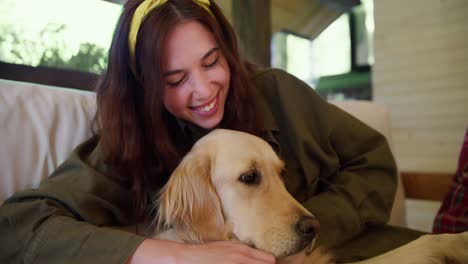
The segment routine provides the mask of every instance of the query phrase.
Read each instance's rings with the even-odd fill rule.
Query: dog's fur
[[[196,243],[219,240],[236,240],[271,253],[283,263],[331,263],[331,257],[317,249],[312,250],[318,226],[318,220],[289,194],[284,185],[281,174],[284,168],[283,163],[268,144],[260,138],[241,132],[217,129],[199,140],[173,173],[169,181],[160,194],[158,202],[159,211],[157,221],[159,227],[157,237],[165,239],[177,240],[189,243]],[[361,263],[468,263],[468,232],[460,235],[427,235],[400,248]]]

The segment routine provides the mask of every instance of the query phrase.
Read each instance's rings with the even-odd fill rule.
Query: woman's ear
[[[180,164],[172,174],[168,182],[161,192],[159,199],[158,226],[165,228],[174,228],[179,239],[188,242],[202,242],[227,239],[227,235],[224,229],[224,219],[219,198],[213,185],[211,179],[211,167],[212,160],[208,153],[199,151],[200,152],[191,152],[184,158]]]

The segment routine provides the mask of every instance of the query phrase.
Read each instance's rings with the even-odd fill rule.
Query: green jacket
[[[351,260],[369,257],[390,249],[417,237],[420,233],[405,229],[389,227],[384,224],[388,219],[396,188],[396,165],[384,137],[345,112],[321,99],[309,86],[292,76],[279,70],[270,69],[256,73],[252,78],[256,87],[264,139],[269,142],[286,163],[285,183],[289,191],[317,217],[321,224],[319,243],[325,245],[341,245],[335,251],[339,260]],[[134,234],[109,228],[109,226],[124,226],[132,224],[132,207],[129,188],[125,183],[106,176],[114,172],[104,163],[97,139],[93,138],[76,148],[67,160],[37,189],[18,193],[6,201],[0,208],[0,263],[125,263],[144,238]],[[377,243],[370,241],[379,239],[382,234],[386,241]]]

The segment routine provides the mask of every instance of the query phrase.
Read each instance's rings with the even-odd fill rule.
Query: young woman
[[[397,183],[395,163],[384,137],[349,115],[324,101],[306,84],[283,71],[253,67],[241,59],[233,29],[214,2],[206,0],[130,0],[126,4],[113,39],[107,71],[97,89],[98,109],[96,116],[97,131],[96,136],[79,146],[40,188],[19,193],[7,200],[0,210],[0,229],[2,240],[0,263],[53,263],[275,263],[275,258],[269,254],[235,242],[213,242],[202,245],[189,245],[146,238],[134,234],[113,229],[107,226],[125,226],[154,216],[151,211],[154,195],[166,182],[171,172],[197,139],[215,128],[226,128],[244,131],[260,136],[269,142],[286,163],[285,183],[289,191],[307,208],[316,215],[322,226],[317,243],[327,246],[335,246],[354,238],[353,247],[341,246],[337,252],[339,258],[349,261],[353,257],[369,257],[416,238],[418,233],[386,226]],[[387,243],[375,243],[371,239],[385,236]]]

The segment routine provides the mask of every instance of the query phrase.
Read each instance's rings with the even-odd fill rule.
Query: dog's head
[[[226,130],[215,130],[198,141],[174,172],[159,198],[159,225],[174,228],[179,239],[189,242],[235,239],[271,253],[277,257],[282,257],[296,253],[312,245],[318,228],[318,223],[311,213],[309,212],[288,193],[283,183],[282,174],[284,165],[267,142],[257,137],[241,132]]]

